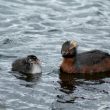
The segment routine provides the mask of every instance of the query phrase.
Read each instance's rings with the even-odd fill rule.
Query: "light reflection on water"
[[[78,51],[80,52],[89,50],[94,49],[99,49],[110,53],[110,16],[110,1],[108,0],[104,1],[100,0],[94,0],[90,1],[86,0],[68,0],[70,1],[64,0],[24,0],[26,1],[18,0],[1,0],[0,3],[0,60],[1,58],[0,67],[0,75],[1,73],[0,82],[0,109],[15,110],[52,110],[83,110],[110,110],[110,103],[109,90],[110,80],[108,75],[88,76],[79,76],[83,78],[70,76],[59,73],[59,66],[61,59],[60,51],[62,43],[66,40],[74,39],[78,41],[79,45]],[[42,62],[43,73],[39,75],[35,76],[31,75],[27,76],[10,72],[11,68],[11,64],[15,59],[21,57],[26,56],[29,54],[35,54]]]

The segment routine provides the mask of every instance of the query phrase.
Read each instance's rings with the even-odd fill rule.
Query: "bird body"
[[[12,64],[12,71],[16,71],[24,73],[33,73],[31,74],[41,73],[42,72],[40,63],[39,62],[39,61],[36,56],[32,55],[31,55],[27,56],[27,57],[15,60]]]
[[[107,53],[100,50],[94,50],[81,53],[78,54],[77,51],[76,47],[72,46],[74,47],[70,49],[70,48],[72,44],[69,44],[69,42],[67,43],[66,41],[62,47],[62,51],[63,61],[60,67],[60,68],[63,72],[70,73],[93,73],[106,72],[110,71],[110,54]]]

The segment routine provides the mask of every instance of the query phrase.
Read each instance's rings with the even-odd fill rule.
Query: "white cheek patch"
[[[42,72],[41,67],[37,64],[33,64],[32,68],[30,72],[31,73],[33,74],[40,73]]]

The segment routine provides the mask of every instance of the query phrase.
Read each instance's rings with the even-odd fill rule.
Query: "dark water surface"
[[[104,75],[94,76],[85,76],[76,78],[73,76],[59,73],[59,66],[61,59],[60,51],[62,43],[66,40],[69,39],[69,40],[73,39],[77,40],[79,44],[79,48],[78,48],[80,52],[93,49],[100,49],[110,53],[110,0],[0,0],[0,110],[110,110],[110,80],[109,76]],[[29,54],[33,54],[37,55],[42,62],[43,73],[33,76],[32,75],[26,76],[15,74],[10,72],[11,67],[11,63],[17,58],[22,57]]]

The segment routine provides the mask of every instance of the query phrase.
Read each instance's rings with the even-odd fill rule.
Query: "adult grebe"
[[[60,67],[61,71],[65,72],[66,73],[93,73],[108,72],[110,71],[110,54],[107,53],[100,50],[94,50],[81,53],[78,54],[77,51],[77,42],[75,41],[66,41],[62,46],[61,52],[63,59],[63,61]]]

